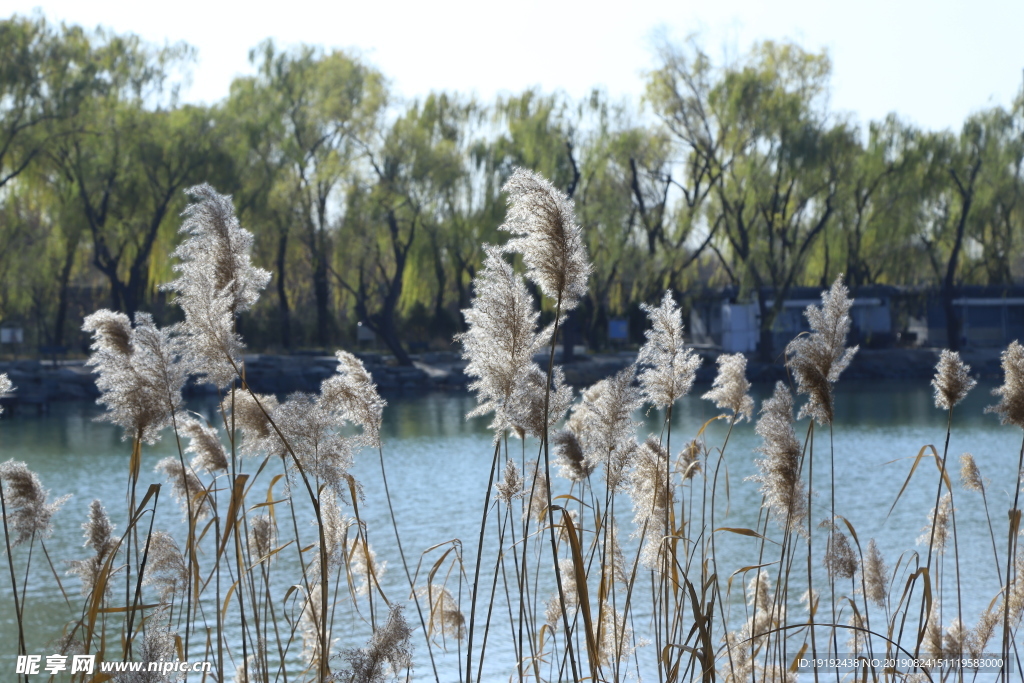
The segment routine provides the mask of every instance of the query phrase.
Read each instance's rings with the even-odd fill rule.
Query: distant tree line
[[[593,347],[605,346],[608,319],[632,314],[668,287],[685,293],[704,286],[735,285],[745,296],[760,292],[762,353],[771,353],[771,326],[792,286],[827,285],[842,271],[851,286],[874,284],[926,285],[938,290],[949,313],[960,284],[1008,285],[1024,278],[1024,99],[973,113],[959,132],[921,130],[893,115],[862,128],[829,107],[830,59],[789,43],[761,43],[735,63],[716,64],[694,43],[660,45],[642,103],[616,103],[598,89],[583,101],[532,90],[486,102],[444,91],[406,102],[388,90],[386,76],[358,56],[306,45],[284,49],[267,40],[249,53],[255,75],[235,79],[226,97],[210,107],[181,103],[178,90],[195,54],[185,44],[156,47],[137,38],[17,16],[0,22],[0,324],[22,324],[29,344],[82,347],[81,318],[101,305],[128,312],[148,310],[167,323],[174,314],[158,285],[173,279],[172,260],[186,187],[204,181],[233,196],[240,221],[256,235],[256,262],[275,274],[258,307],[238,321],[252,347],[293,350],[350,344],[361,321],[404,363],[413,344],[443,346],[464,325],[459,311],[470,304],[470,281],[483,260],[482,244],[503,241],[497,230],[506,209],[500,186],[518,165],[542,173],[574,200],[594,264],[590,293],[565,329]]]

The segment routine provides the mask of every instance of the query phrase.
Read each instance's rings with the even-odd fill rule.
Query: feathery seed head
[[[546,429],[551,430],[564,416],[572,404],[574,396],[572,388],[565,384],[564,371],[559,367],[553,367],[550,387],[547,386],[547,374],[535,364],[531,364],[529,370],[520,378],[506,407],[506,413],[514,434],[521,438],[528,434],[540,438]],[[547,418],[545,426],[545,400],[547,400]]]
[[[867,553],[863,566],[863,574],[865,593],[865,597],[883,609],[888,592],[889,576],[889,570],[880,552],[874,539],[869,540]]]
[[[703,395],[703,399],[713,401],[718,408],[732,410],[736,420],[751,419],[754,411],[754,401],[748,394],[751,385],[745,376],[747,359],[742,353],[720,355],[717,360],[719,368],[711,390]]]
[[[512,459],[508,459],[505,467],[503,473],[502,481],[494,485],[497,492],[495,497],[503,502],[507,505],[510,505],[512,500],[524,496],[523,490],[524,480],[515,463]]]
[[[668,453],[655,436],[650,436],[637,450],[633,460],[634,468],[630,475],[630,496],[633,502],[635,531],[633,536],[640,536],[646,529],[647,541],[640,553],[645,565],[651,569],[661,569],[666,545],[662,542],[663,532],[659,533],[668,522],[668,513],[674,499],[672,487],[668,478]]]
[[[370,374],[360,360],[352,354],[344,351],[337,350],[338,367],[335,374],[324,381],[321,386],[321,402],[330,407],[331,411],[361,428],[364,444],[375,448],[380,445],[380,428],[385,401],[380,397]]]
[[[949,535],[950,514],[952,510],[952,497],[950,493],[946,493],[941,499],[938,507],[931,510],[928,515],[929,523],[921,529],[924,533],[917,539],[917,544],[928,544],[932,537],[932,529],[934,524],[934,533],[933,548],[940,554],[944,552]]]
[[[633,654],[633,633],[622,612],[616,610],[605,600],[600,612],[601,616],[600,641],[598,645],[599,662],[603,665],[612,665],[625,660]]]
[[[429,617],[427,625],[427,633],[429,637],[433,638],[440,634],[442,638],[452,637],[461,640],[465,637],[465,619],[456,601],[449,590],[442,585],[432,584],[418,589],[419,597],[426,597],[429,608]]]
[[[679,453],[677,457],[676,468],[680,474],[684,482],[693,478],[697,475],[701,473],[701,457],[705,455],[699,439],[693,439],[686,444]]]
[[[85,546],[93,548],[99,558],[105,558],[108,553],[112,551],[115,542],[112,536],[114,529],[100,500],[94,499],[90,506],[88,521],[82,525],[86,539]]]
[[[6,373],[0,373],[0,396],[10,393],[14,388]],[[3,410],[2,406],[0,406],[0,414],[2,414]]]
[[[959,403],[976,384],[975,380],[970,377],[970,366],[963,363],[958,352],[943,350],[936,368],[936,373],[931,385],[935,388],[935,401],[936,407],[949,410]]]
[[[216,429],[197,420],[190,418],[185,418],[178,423],[181,434],[190,439],[190,444],[184,452],[196,454],[191,464],[194,470],[207,472],[212,474],[221,471],[227,471],[229,465],[226,452],[218,437]]]
[[[138,438],[151,445],[159,439],[160,431],[171,424],[172,415],[182,407],[181,390],[187,380],[187,372],[181,360],[182,351],[180,342],[170,335],[170,330],[158,328],[149,314],[137,312],[133,328],[124,314],[101,310],[85,317],[82,330],[93,333],[93,353],[87,363],[99,376],[96,383],[102,394],[97,402],[107,406],[107,413],[101,418],[124,428],[123,438]]]
[[[857,556],[845,534],[834,529],[829,538],[824,563],[829,575],[834,578],[851,579],[855,574],[859,565]]]
[[[306,595],[299,621],[303,644],[303,657],[312,665],[319,663],[323,655],[323,648],[321,644],[321,628],[322,587],[320,583],[310,584],[310,589]],[[330,631],[327,632],[328,652],[332,640]]]
[[[1002,397],[997,405],[987,407],[985,411],[999,414],[1002,424],[1011,424],[1024,428],[1024,346],[1015,340],[1004,350],[1001,356],[1001,361],[1004,374],[1004,384],[992,391],[993,395]]]
[[[591,466],[605,464],[605,480],[612,491],[617,491],[624,482],[624,475],[638,447],[635,437],[636,423],[632,419],[632,413],[643,404],[640,389],[632,383],[636,375],[635,364],[599,382],[584,392],[583,401],[575,405],[570,423]]]
[[[264,451],[268,451],[278,454],[277,449],[281,444],[267,415],[273,416],[280,406],[275,395],[256,394],[255,396],[246,391],[236,392],[234,397],[232,418],[236,427],[242,431],[243,438],[241,452],[245,455],[255,455]]]
[[[924,644],[926,651],[934,658],[941,659],[946,657],[942,635],[941,616],[940,604],[937,600],[932,603],[930,612],[928,616],[925,633]]]
[[[365,539],[358,535],[350,541],[348,548],[348,561],[352,574],[360,578],[361,583],[357,588],[357,594],[368,595],[371,585],[378,584],[386,570],[387,562],[377,562],[375,552]]]
[[[806,533],[803,525],[806,515],[806,494],[803,483],[799,476],[799,470],[802,448],[793,430],[793,400],[789,390],[781,380],[776,385],[773,396],[762,404],[761,416],[756,425],[755,431],[763,440],[763,445],[756,450],[767,457],[755,461],[760,473],[749,478],[761,483],[761,492],[764,497],[764,506],[770,509],[781,527]]]
[[[320,494],[320,506],[325,542],[325,554],[327,558],[329,570],[333,570],[343,565],[347,555],[346,551],[349,546],[348,531],[356,523],[351,518],[343,514],[334,489],[327,487]],[[320,562],[320,555],[318,552],[309,566],[308,572],[311,577],[319,577],[321,573]]]
[[[179,547],[171,535],[164,531],[155,531],[149,539],[149,549],[143,584],[155,586],[162,602],[169,602],[175,595],[183,592],[187,589],[189,580],[189,572]]]
[[[486,256],[483,267],[474,280],[475,295],[470,308],[463,311],[468,330],[454,338],[463,345],[463,356],[468,362],[464,371],[467,376],[476,378],[468,387],[477,393],[478,406],[467,417],[496,413],[492,427],[497,433],[513,426],[507,413],[516,390],[534,367],[533,355],[549,341],[553,330],[550,326],[539,333],[535,330],[540,316],[523,280],[504,259],[497,247],[485,246]]]
[[[586,459],[579,440],[576,435],[575,430],[578,426],[574,424],[576,420],[570,420],[569,424],[563,429],[555,433],[551,438],[551,442],[556,452],[556,463],[559,467],[559,472],[562,477],[574,482],[582,482],[589,478],[594,469],[594,465]]]
[[[702,362],[701,358],[685,347],[681,311],[676,305],[670,291],[666,291],[659,307],[640,305],[651,321],[651,328],[646,333],[647,340],[638,353],[637,364],[645,368],[639,376],[645,400],[658,407],[665,408],[672,405],[689,391],[695,378],[695,374]]]
[[[515,170],[502,189],[508,196],[508,210],[505,223],[498,228],[516,235],[504,245],[503,251],[521,253],[530,279],[537,284],[545,295],[559,303],[563,313],[572,310],[587,291],[591,266],[588,259],[582,228],[577,224],[572,201],[539,174],[520,168]]]
[[[528,509],[524,509],[523,516],[524,520],[531,517],[539,524],[543,523],[547,516],[547,506],[549,489],[546,473],[540,469],[537,461],[529,461],[526,468],[532,473],[529,479],[531,483],[531,490],[529,496],[529,504]]]
[[[809,416],[820,424],[830,424],[833,418],[833,402],[832,387],[843,370],[848,366],[859,347],[845,348],[846,340],[851,324],[849,312],[853,302],[848,296],[848,291],[839,275],[828,292],[822,292],[822,307],[808,306],[805,313],[813,333],[802,335],[791,341],[786,348],[787,364],[797,380],[798,393],[808,394],[808,401],[801,409],[798,417]]]
[[[100,500],[93,500],[91,504],[88,519],[82,526],[86,540],[84,546],[93,548],[95,552],[93,556],[83,560],[71,560],[67,562],[69,566],[67,573],[79,576],[82,582],[82,595],[89,595],[93,589],[108,556],[115,549],[116,541],[112,538],[113,528]],[[108,593],[110,589],[109,583],[106,588]]]
[[[186,315],[179,328],[187,340],[188,361],[193,370],[218,386],[226,386],[236,375],[235,367],[241,365],[240,352],[244,345],[234,330],[235,316],[253,306],[270,279],[270,272],[252,266],[249,253],[253,242],[253,234],[241,228],[235,216],[230,197],[219,194],[208,185],[204,184],[187,189],[186,193],[195,200],[183,213],[185,217],[180,231],[188,236],[172,254],[181,261],[174,267],[180,277],[163,288],[177,293],[177,302]]]
[[[276,432],[270,438],[271,452],[286,454],[289,446],[307,473],[341,493],[347,488],[348,471],[353,464],[355,450],[365,444],[364,435],[348,437],[338,432],[345,423],[344,413],[335,410],[338,405],[323,397],[300,392],[295,392],[273,412],[272,417],[285,441],[280,440]]]
[[[269,515],[256,515],[249,520],[249,532],[248,536],[249,544],[255,558],[259,559],[266,558],[274,548],[276,541],[276,530],[275,525]]]
[[[148,626],[138,651],[139,662],[152,662],[175,661],[177,657],[176,642],[178,641],[177,634],[164,627]],[[148,671],[144,668],[140,670],[121,674],[113,679],[114,683],[169,683],[177,679],[161,672]]]
[[[962,486],[969,491],[984,493],[985,487],[984,481],[973,457],[971,453],[965,453],[960,456],[961,466],[960,477]]]
[[[12,460],[0,464],[0,485],[6,484],[5,499],[9,529],[12,534],[17,534],[11,545],[16,546],[35,537],[48,538],[52,530],[51,518],[71,496],[67,495],[60,497],[52,503],[47,503],[49,491],[43,488],[38,475],[27,468],[26,463]]]
[[[419,590],[419,595],[427,597],[430,608],[430,618],[428,624],[428,635],[433,636],[440,634],[444,637],[453,637],[461,641],[465,636],[465,619],[456,601],[449,590],[442,585],[432,584]]]
[[[211,512],[211,506],[207,496],[205,487],[190,465],[183,466],[179,460],[171,455],[160,460],[157,464],[155,470],[164,473],[172,485],[174,494],[180,504],[185,515],[189,515],[189,509],[196,520],[204,519]]]
[[[388,618],[383,626],[375,630],[366,647],[359,649],[348,649],[341,654],[350,667],[349,671],[341,673],[334,680],[352,681],[352,683],[383,683],[391,677],[399,675],[402,670],[412,666],[412,657],[410,641],[412,632],[402,613],[403,607],[394,603],[390,608]]]

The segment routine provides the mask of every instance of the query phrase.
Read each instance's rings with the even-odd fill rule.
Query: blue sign
[[[628,323],[626,319],[619,318],[609,320],[608,331],[609,340],[624,341],[628,339]]]

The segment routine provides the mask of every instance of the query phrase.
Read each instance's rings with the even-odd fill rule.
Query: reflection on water
[[[937,476],[931,463],[921,467],[897,506],[887,515],[920,448],[931,443],[942,453],[946,415],[934,407],[929,388],[880,383],[840,385],[835,431],[817,429],[813,444],[816,478],[815,520],[827,515],[832,482],[827,477],[833,442],[836,510],[853,524],[862,544],[874,537],[891,566],[924,548],[916,544],[934,501]],[[397,520],[412,569],[429,546],[461,538],[465,565],[471,574],[493,448],[486,418],[465,421],[464,415],[476,405],[472,397],[460,393],[392,398],[385,412],[384,452]],[[54,533],[45,546],[73,606],[81,605],[77,580],[64,575],[63,560],[86,557],[81,528],[92,499],[102,499],[118,530],[123,530],[129,446],[112,425],[94,421],[100,410],[92,404],[54,404],[49,415],[4,417],[0,422],[0,459],[24,460],[54,495],[75,494],[54,518]],[[958,455],[970,451],[991,483],[988,496],[998,539],[1013,492],[1014,469],[1020,446],[1021,431],[999,425],[996,417],[981,413],[993,401],[987,388],[978,387],[957,410],[950,445],[951,470],[958,471]],[[965,620],[970,626],[999,591],[981,497],[955,488]],[[758,443],[752,424],[741,424],[733,431],[724,460],[717,526],[755,527],[761,498],[751,477]],[[383,491],[377,452],[359,454],[353,473],[365,489],[360,511],[379,560],[389,563],[381,585],[392,599],[408,601],[408,587],[397,551]],[[31,653],[51,654],[48,644],[77,613],[66,605],[44,555],[36,552],[27,589],[26,635]],[[674,411],[672,440],[675,450],[716,413],[712,404],[689,397]],[[507,627],[491,629],[484,672],[486,680],[508,680],[513,652]],[[718,549],[722,577],[754,561],[758,546],[750,539],[723,534]],[[5,568],[0,591],[0,642],[6,643],[0,668],[9,672],[17,638],[9,581]],[[363,617],[341,604],[339,647],[361,646],[369,633]],[[161,479],[153,469],[160,458],[177,453],[172,439],[144,450],[140,490]],[[181,532],[181,514],[176,502],[164,493],[155,526]],[[296,495],[300,533],[307,544],[315,537],[308,502]],[[283,552],[275,570],[282,580],[297,581],[296,554]],[[442,680],[455,679],[459,656],[451,642],[451,653],[437,657]],[[429,678],[430,666],[422,639],[414,641],[417,678]],[[715,458],[725,435],[725,424],[711,423],[704,434]],[[659,430],[663,415],[638,412],[642,432]],[[511,441],[510,452],[536,458],[536,443]],[[221,419],[213,402],[191,406],[214,423]],[[650,608],[635,602],[634,626],[641,633]],[[255,496],[261,499],[271,477],[262,473]],[[640,652],[641,668],[656,655],[649,646]],[[24,551],[15,550],[20,572],[25,570]],[[952,572],[952,557],[946,556],[941,571]],[[771,388],[759,386],[758,406]],[[568,486],[557,482],[555,494],[568,492]],[[238,624],[227,624],[226,632],[238,634]],[[245,471],[254,472],[259,463],[246,462]],[[945,604],[955,604],[955,594],[945,596]],[[630,510],[629,500],[622,500],[620,510]],[[437,553],[422,557],[429,565]],[[633,515],[620,513],[625,525]],[[405,613],[415,623],[415,610]],[[797,427],[802,438],[805,421]],[[283,483],[275,491],[282,498]]]

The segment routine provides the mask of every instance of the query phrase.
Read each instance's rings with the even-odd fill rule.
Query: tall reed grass
[[[119,501],[92,501],[84,527],[86,556],[53,562],[44,544],[60,506],[23,462],[0,464],[0,494],[11,597],[19,630],[17,654],[29,652],[23,629],[28,581],[78,582],[78,615],[58,638],[63,654],[90,653],[103,660],[207,659],[217,664],[209,680],[261,681],[387,681],[415,676],[440,681],[435,654],[457,651],[460,682],[483,680],[489,640],[507,638],[515,657],[499,663],[511,681],[793,681],[801,658],[979,657],[991,652],[1005,660],[1000,680],[1020,679],[1018,635],[1024,608],[1024,550],[1019,548],[1023,440],[1012,502],[1005,517],[974,457],[964,453],[957,478],[948,458],[953,410],[976,385],[957,353],[943,352],[933,381],[936,407],[948,414],[944,449],[921,448],[903,485],[935,488],[934,507],[921,513],[922,535],[897,558],[884,558],[873,539],[861,539],[836,496],[833,432],[835,385],[858,349],[846,347],[851,301],[840,278],[806,314],[811,330],[788,345],[785,359],[801,403],[797,415],[793,388],[781,381],[757,411],[741,354],[719,356],[717,378],[704,396],[720,414],[673,436],[673,407],[691,391],[700,360],[684,343],[681,313],[670,292],[646,310],[651,325],[635,364],[575,395],[554,359],[558,329],[586,291],[590,267],[571,201],[534,172],[519,170],[508,180],[507,244],[487,247],[461,342],[479,406],[469,415],[492,415],[492,454],[487,488],[475,492],[481,513],[477,538],[410,542],[393,512],[380,427],[385,403],[359,359],[339,350],[337,370],[316,394],[260,395],[248,386],[235,318],[254,304],[271,276],[250,263],[252,236],[237,223],[230,200],[204,185],[191,189],[174,281],[166,286],[184,312],[184,322],[161,330],[148,315],[99,311],[86,318],[105,418],[124,430],[126,528],[116,530],[106,511]],[[754,527],[729,526],[728,461],[755,457],[761,502]],[[1024,349],[1015,341],[1002,355],[1005,380],[991,409],[1008,428],[1024,428]],[[155,527],[156,509],[172,505],[162,484],[140,488],[142,453],[161,438],[172,438],[178,454],[157,464],[185,523],[179,537]],[[355,457],[375,457],[391,512],[391,529],[370,529],[360,514],[361,486],[351,472]],[[979,615],[964,613],[960,556],[988,552],[1001,589]],[[971,669],[866,667],[858,680],[928,680],[973,677]],[[190,377],[217,386],[220,402],[215,425],[188,411],[180,393]],[[957,537],[956,510],[981,504],[988,521],[988,538]],[[338,648],[341,623],[364,619],[373,634],[363,648]],[[761,444],[754,454],[729,451],[731,434],[752,420]],[[722,560],[717,548],[726,535],[748,538],[750,554],[742,564]],[[665,417],[659,431],[640,439],[634,413],[646,405]],[[369,539],[393,533],[399,557],[379,559]],[[408,590],[386,594],[380,578],[399,564]],[[705,429],[716,420],[728,425],[722,443],[709,443]],[[527,280],[535,284],[552,321],[544,328]],[[278,576],[283,553],[296,557],[298,575]],[[817,680],[840,679],[831,669],[815,666],[803,672]],[[828,449],[828,470],[814,472],[814,448]],[[129,672],[117,681],[162,680]],[[298,523],[303,509],[312,509],[312,526]],[[0,375],[0,394],[13,390],[6,376]]]

